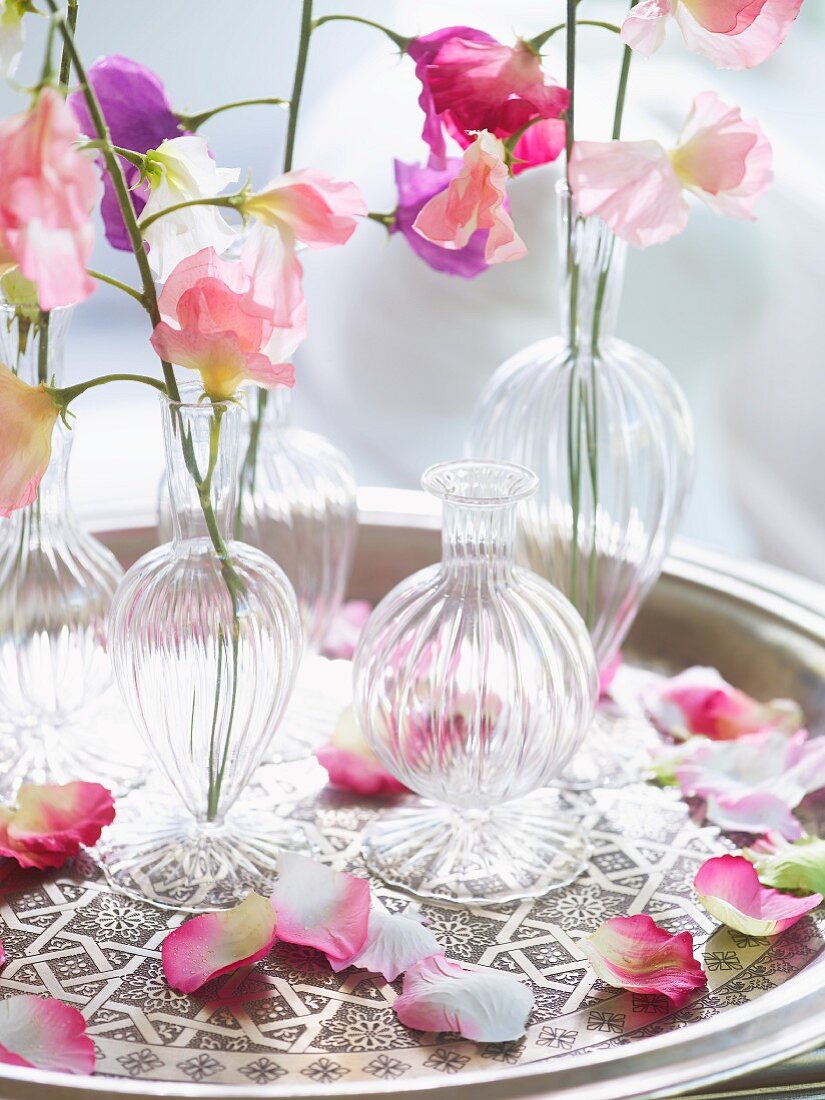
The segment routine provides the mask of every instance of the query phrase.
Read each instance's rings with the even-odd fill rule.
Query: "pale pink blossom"
[[[486,1043],[515,1041],[525,1033],[527,1021],[534,1004],[533,993],[513,975],[487,968],[471,969],[440,955],[434,955],[409,968],[405,973],[401,995],[394,1001],[393,1008],[400,1022],[409,1028],[431,1032],[455,1032],[468,1039]]]
[[[676,147],[669,151],[656,141],[575,142],[570,167],[570,183],[581,215],[600,217],[618,237],[639,248],[666,241],[684,230],[690,211],[684,192],[692,192],[716,213],[743,220],[754,220],[752,208],[772,180],[772,150],[757,122],[743,119],[739,108],[726,106],[713,91],[697,95]]]
[[[389,914],[380,903],[374,902],[369,915],[367,938],[360,950],[347,958],[330,960],[332,968],[336,973],[351,966],[382,975],[386,981],[394,981],[399,975],[424,959],[444,951],[432,933],[418,920],[399,914]]]
[[[114,801],[110,791],[96,783],[72,782],[64,785],[45,785],[23,784],[17,795],[16,808],[0,808],[0,855],[13,859],[22,867],[50,868],[59,867],[78,854],[81,845],[92,846],[99,840],[103,827],[111,823],[115,817]]]
[[[822,895],[818,893],[799,898],[766,887],[761,884],[754,866],[742,856],[725,855],[707,860],[698,871],[694,880],[694,887],[701,902],[710,914],[722,923],[746,935],[757,936],[773,936],[785,931],[822,902]]]
[[[286,173],[272,180],[263,190],[249,195],[242,204],[243,212],[278,232],[285,241],[291,244],[298,241],[312,248],[323,248],[346,243],[356,228],[358,218],[366,216],[369,210],[355,183],[335,179],[318,170],[302,169]]]
[[[331,868],[315,860],[295,853],[285,851],[279,854],[279,876],[271,899],[277,916],[279,938],[284,942],[312,947],[325,953],[330,961],[348,959],[358,954],[366,943],[371,902],[369,884],[367,880]]]
[[[644,0],[626,16],[622,28],[622,39],[635,50],[648,56],[659,49],[665,40],[667,26],[671,19],[675,21],[688,48],[710,59],[717,67],[733,69],[751,68],[761,63],[780,46],[800,11],[802,0]]]
[[[94,239],[91,215],[100,191],[100,182],[92,162],[79,149],[80,130],[75,116],[54,88],[42,88],[32,109],[0,123],[0,253],[6,263],[12,261],[18,265],[23,275],[36,285],[41,309],[48,310],[76,303],[91,295],[95,285],[86,270]]]
[[[706,975],[693,953],[693,941],[689,932],[670,933],[658,926],[648,914],[636,914],[631,916],[616,916],[604,921],[594,933],[581,942],[581,947],[597,976],[609,985],[641,994],[662,994],[678,1007],[695,991],[707,983]]]
[[[423,237],[445,248],[459,249],[465,247],[472,236],[479,229],[490,230],[485,247],[485,260],[489,265],[521,259],[528,250],[518,236],[505,203],[508,171],[502,142],[487,131],[482,131],[464,153],[463,168],[444,191],[438,193],[423,207],[414,223],[414,229]]]
[[[31,386],[20,379],[5,366],[0,363],[0,493],[0,516],[8,518],[14,510],[30,505],[36,498],[40,482],[50,462],[53,431],[59,414],[59,407],[43,385]]]
[[[330,741],[315,753],[318,761],[327,771],[330,783],[334,786],[367,797],[385,797],[405,792],[407,788],[384,768],[364,739],[355,717],[353,707],[349,706],[343,710]]]
[[[54,999],[30,995],[19,995],[0,1000],[0,1063],[13,1066],[75,1074],[93,1074],[95,1066],[95,1050],[93,1040],[86,1035],[86,1021],[78,1009]]]
[[[188,921],[168,934],[162,943],[161,956],[165,978],[171,987],[183,993],[192,993],[211,979],[258,961],[268,954],[277,938],[275,911],[270,901],[253,892],[242,902],[230,910],[202,915]]]

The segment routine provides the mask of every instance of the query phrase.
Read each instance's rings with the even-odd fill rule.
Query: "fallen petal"
[[[402,1025],[418,1030],[436,1032],[449,1031],[478,1042],[504,1042],[516,1040],[524,1034],[528,1018],[534,1003],[533,994],[512,975],[489,969],[471,970],[440,955],[434,955],[408,969],[404,977],[402,994],[394,1001],[394,1010]]]
[[[372,611],[372,604],[365,600],[352,600],[345,603],[332,621],[321,648],[324,655],[333,659],[351,660],[363,629]]]
[[[784,931],[821,903],[824,897],[818,893],[798,898],[761,885],[755,867],[746,859],[740,856],[725,855],[711,858],[702,865],[694,880],[694,887],[700,900],[709,913],[722,923],[746,935],[759,936],[772,936]]]
[[[825,839],[811,836],[803,837],[790,844],[782,836],[771,834],[764,842],[755,844],[752,848],[744,850],[743,855],[752,862],[762,885],[807,894],[825,894]]]
[[[357,724],[352,706],[347,706],[342,712],[335,730],[329,743],[316,752],[317,761],[326,769],[331,784],[341,789],[350,791],[366,797],[385,797],[404,792],[408,789],[385,769],[365,741]]]
[[[113,821],[115,814],[114,801],[111,792],[97,783],[74,782],[63,785],[42,785],[24,784],[18,792],[16,809],[0,809],[0,854],[14,859],[23,867],[49,868],[62,866],[68,859],[78,854],[81,845],[92,846],[99,840],[103,827]]]
[[[801,824],[781,798],[764,791],[755,791],[744,794],[733,793],[707,796],[705,819],[726,831],[758,834],[773,831],[790,840],[799,838],[803,832]]]
[[[609,985],[642,994],[662,994],[678,1007],[693,992],[706,984],[707,978],[693,952],[693,942],[689,931],[672,934],[661,928],[645,913],[629,916],[619,916],[608,919],[590,936],[581,943],[581,947],[597,976]]]
[[[19,995],[0,1000],[0,1063],[18,1066],[78,1074],[93,1074],[95,1065],[94,1043],[86,1034],[86,1021],[78,1010],[52,998],[43,998],[33,995]]]
[[[331,960],[332,969],[337,972],[352,966],[380,974],[388,981],[394,981],[399,975],[424,959],[444,951],[432,933],[417,920],[401,915],[390,914],[377,902],[370,911],[366,940],[360,951],[348,959]]]
[[[162,943],[161,956],[165,977],[172,988],[183,993],[191,993],[212,979],[246,965],[251,965],[268,955],[277,937],[275,912],[270,901],[253,892],[242,903],[227,911],[207,914],[194,918],[168,934]]]
[[[4,965],[6,961],[6,956],[3,944],[0,941],[0,968]]]
[[[369,884],[366,880],[331,868],[313,859],[289,851],[279,855],[279,876],[272,898],[278,921],[278,937],[285,942],[312,947],[325,953],[330,961],[348,959],[359,953],[366,942],[371,901]]]

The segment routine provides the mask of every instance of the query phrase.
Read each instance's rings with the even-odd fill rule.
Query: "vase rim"
[[[486,459],[471,458],[447,461],[430,466],[424,473],[421,480],[422,488],[437,498],[452,504],[483,508],[500,507],[518,502],[532,495],[538,487],[538,479],[535,473],[526,467],[515,463]]]
[[[218,407],[226,409],[240,407],[237,400],[228,398],[217,400],[209,397],[199,382],[192,381],[179,384],[180,400],[175,400],[165,393],[159,393],[159,399],[162,405],[174,408],[211,411]]]

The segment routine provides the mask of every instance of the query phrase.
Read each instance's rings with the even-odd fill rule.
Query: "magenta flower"
[[[115,145],[141,153],[158,148],[164,140],[180,136],[182,130],[178,118],[172,109],[161,81],[150,69],[122,55],[112,55],[96,61],[88,71],[89,80],[98,99]],[[127,251],[131,248],[111,180],[106,172],[104,176],[104,193],[101,208],[106,238],[114,248]],[[140,172],[134,165],[121,160],[136,212],[141,213],[148,198],[149,190],[147,182],[139,183]],[[68,102],[86,135],[95,137],[94,128],[82,92],[76,91],[69,96]]]

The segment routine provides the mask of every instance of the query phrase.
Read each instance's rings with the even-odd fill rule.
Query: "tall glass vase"
[[[558,586],[579,610],[591,634],[599,666],[606,669],[616,655],[646,595],[656,581],[686,505],[692,480],[694,443],[692,417],[679,386],[657,360],[614,336],[626,248],[599,219],[579,217],[565,183],[557,186],[560,254],[562,336],[532,345],[506,362],[490,381],[477,410],[471,446],[472,454],[521,462],[539,474],[539,491],[523,506],[520,518],[520,554],[531,567]],[[638,778],[645,758],[631,725],[612,729],[604,718],[597,720],[582,750],[566,773],[566,781],[577,788],[620,783]]]
[[[295,595],[282,570],[265,553],[231,538],[235,506],[241,409],[236,403],[211,403],[198,389],[187,389],[180,403],[161,398],[173,538],[138,561],[127,573],[113,601],[110,619],[111,651],[119,687],[160,769],[177,794],[175,798],[140,790],[126,800],[100,851],[111,883],[161,906],[199,911],[232,906],[250,889],[267,890],[275,875],[278,851],[285,845],[304,847],[303,832],[266,807],[244,804],[243,793],[275,732],[291,692],[301,652],[301,626]]]
[[[123,571],[111,553],[81,528],[68,501],[67,476],[73,433],[59,421],[53,433],[51,461],[41,483],[36,501],[0,522],[0,731],[0,797],[9,798],[21,782],[64,782],[79,779],[99,779],[118,786],[130,773],[122,742],[96,728],[96,710],[114,680],[106,647],[105,615]],[[28,383],[61,382],[65,343],[73,308],[58,309],[46,314],[6,304],[0,305],[0,360]]]

